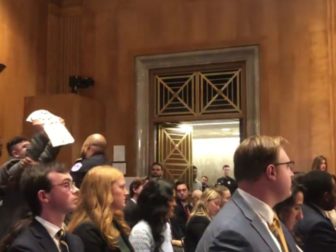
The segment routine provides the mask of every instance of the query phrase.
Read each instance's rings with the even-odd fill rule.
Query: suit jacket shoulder
[[[10,247],[8,251],[11,252],[26,252],[30,251],[35,252],[46,252],[44,251],[53,252],[58,252],[57,246],[45,228],[37,221],[33,220],[33,221],[14,241]],[[76,236],[71,234],[67,234],[65,239],[69,247],[70,252],[83,252],[83,246],[81,240]]]
[[[329,219],[323,215],[321,211],[314,206],[305,204],[303,207],[303,214],[304,218],[300,221],[298,223],[295,230],[295,234],[302,239],[304,246],[304,252],[319,251],[336,251],[336,232],[332,224]]]
[[[111,249],[108,246],[103,235],[95,224],[89,221],[85,222],[84,222],[74,229],[73,233],[79,236],[83,242],[84,244],[85,252],[101,252],[116,251],[120,251],[119,248]],[[123,237],[127,246],[129,247],[130,251],[132,251],[131,245],[129,244],[128,239],[127,237]]]
[[[191,219],[187,222],[184,243],[184,247],[186,252],[194,252],[196,248],[198,242],[202,236],[205,230],[209,224],[210,223],[210,219],[208,217],[204,216],[194,216],[190,218]]]
[[[261,251],[265,252],[278,251],[278,249],[266,227],[255,213],[241,196],[239,192],[235,192],[231,200],[220,211],[212,221],[206,230],[198,244],[196,251],[198,252],[213,251],[224,251],[257,252]],[[288,246],[290,251],[297,251],[295,243],[291,236],[286,236]]]

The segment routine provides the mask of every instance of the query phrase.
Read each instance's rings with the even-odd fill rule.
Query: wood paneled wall
[[[96,82],[95,87],[81,93],[104,102],[106,110],[106,134],[110,145],[109,154],[112,155],[112,146],[121,144],[126,146],[126,158],[128,162],[129,175],[134,175],[135,153],[136,148],[135,129],[135,71],[134,60],[136,56],[231,47],[245,45],[260,45],[261,133],[271,135],[282,135],[290,141],[289,150],[292,159],[296,160],[298,170],[308,170],[313,156],[324,153],[328,158],[331,171],[335,172],[335,143],[336,135],[335,86],[335,28],[336,0],[214,0],[210,1],[198,0],[172,0],[168,1],[146,0],[113,0],[91,0],[75,1],[80,11],[74,19],[67,19],[66,11],[74,6],[60,6],[60,11],[57,15],[48,10],[42,0],[15,0],[31,10],[25,12],[10,0],[0,0],[0,30],[0,62],[6,55],[4,63],[17,62],[15,70],[6,69],[0,76],[0,97],[1,111],[0,136],[7,136],[16,134],[18,130],[13,127],[22,121],[23,101],[20,97],[40,92],[67,92],[66,87],[67,74],[76,70],[78,74],[92,76]],[[61,37],[64,22],[75,25],[78,30],[63,33],[65,37]],[[74,54],[76,62],[72,64],[76,69],[66,72],[70,54]],[[80,39],[72,44],[68,41],[78,37]],[[15,88],[18,83],[24,91],[19,91]],[[3,86],[9,88],[5,96]],[[14,109],[9,107],[14,99]]]
[[[145,1],[138,0],[128,1],[102,1],[86,0],[83,4],[95,14],[84,19],[95,19],[95,30],[84,29],[84,33],[90,36],[94,31],[95,43],[92,45],[95,51],[94,63],[90,68],[94,69],[97,84],[95,88],[96,96],[105,101],[107,110],[107,135],[113,144],[125,144],[127,148],[127,157],[132,167],[135,145],[135,92],[134,57],[141,55],[232,47],[236,46],[256,44],[260,46],[261,106],[261,134],[282,135],[290,141],[289,150],[292,159],[296,160],[298,170],[308,170],[313,157],[322,153],[328,157],[331,170],[334,171],[335,159],[335,114],[334,65],[335,1],[304,0],[263,0],[209,1],[197,0]],[[87,47],[87,53],[92,50]],[[114,124],[116,119],[119,124]]]
[[[0,62],[8,66],[4,71],[0,73],[0,141],[3,145],[0,160],[2,162],[8,158],[4,144],[12,137],[22,133],[22,126],[24,123],[23,113],[24,109],[24,97],[44,93],[46,73],[46,49],[48,6],[47,0],[0,0]]]

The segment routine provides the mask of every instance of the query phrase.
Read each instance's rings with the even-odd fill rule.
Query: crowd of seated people
[[[137,251],[141,252],[242,251],[336,251],[336,231],[332,222],[336,204],[336,179],[329,172],[326,158],[321,155],[314,159],[311,171],[294,177],[293,163],[285,150],[286,139],[263,136],[249,137],[240,144],[234,155],[234,170],[235,180],[228,176],[229,166],[223,166],[224,174],[212,188],[204,177],[201,184],[194,175],[192,185],[184,181],[165,181],[163,165],[155,162],[149,169],[149,177],[133,179],[127,191],[124,175],[118,170],[108,165],[104,151],[107,144],[105,137],[99,134],[93,134],[88,137],[83,145],[81,157],[70,170],[55,161],[58,150],[49,147],[48,139],[43,140],[42,146],[34,147],[36,144],[23,138],[12,147],[12,157],[16,158],[15,162],[10,160],[0,168],[1,196],[3,200],[9,195],[12,184],[21,188],[21,192],[16,191],[18,198],[27,200],[27,207],[22,220],[10,222],[12,228],[4,233],[0,245],[0,251],[20,252],[27,251],[77,252],[86,251]],[[29,155],[37,149],[39,154]],[[23,154],[14,157],[21,149]],[[6,209],[0,204],[0,211]],[[25,152],[27,146],[32,150]],[[21,165],[12,167],[12,163]],[[7,213],[2,212],[2,219]]]

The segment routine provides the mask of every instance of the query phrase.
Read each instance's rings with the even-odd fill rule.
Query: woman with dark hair
[[[139,220],[136,225],[132,228],[130,236],[130,241],[136,251],[143,252],[173,252],[171,231],[169,222],[169,218],[172,217],[176,203],[175,203],[173,186],[168,182],[161,180],[150,180],[144,187],[138,198],[138,218]]]
[[[290,197],[281,202],[274,206],[274,209],[277,214],[279,218],[285,225],[291,233],[293,236],[296,242],[300,247],[302,246],[302,242],[299,238],[294,235],[294,227],[298,221],[302,219],[303,217],[302,207],[304,200],[304,189],[303,185],[295,184],[292,189],[292,193]]]
[[[310,169],[315,170],[326,171],[327,173],[328,169],[327,162],[327,158],[325,156],[321,155],[320,155],[316,157],[315,157],[312,164],[312,168]]]

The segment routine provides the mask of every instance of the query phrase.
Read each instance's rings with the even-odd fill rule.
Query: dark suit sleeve
[[[304,246],[304,250],[305,252],[326,251],[324,252],[331,251],[336,251],[336,231],[332,229],[330,229],[330,225],[328,225],[328,223],[321,222],[314,226],[313,228],[305,239]]]
[[[101,251],[105,251],[106,247],[106,243],[105,241],[99,232],[93,225],[88,224],[84,224],[75,229],[73,233],[78,236],[79,236],[83,243],[85,252]]]
[[[33,252],[35,251],[31,248],[28,248],[22,245],[17,245],[10,247],[7,252]]]
[[[27,150],[27,155],[31,158],[36,161],[42,162],[49,162],[55,160],[56,157],[59,151],[59,147],[52,147],[51,143],[50,143],[49,139],[45,133],[37,133],[39,134],[35,134],[31,140],[31,145]]]
[[[204,232],[208,225],[209,225],[210,221],[207,217],[203,216],[205,217],[192,217],[189,222],[186,226],[185,243],[184,241],[185,251],[188,252],[194,252],[196,248],[198,242],[201,238]]]

